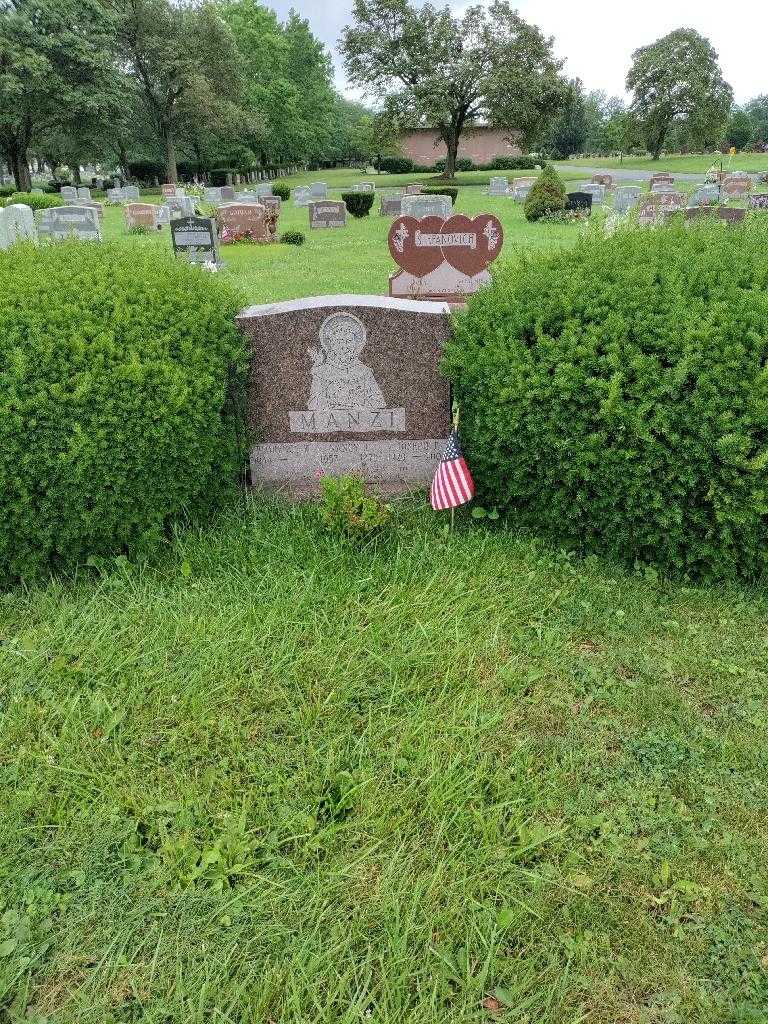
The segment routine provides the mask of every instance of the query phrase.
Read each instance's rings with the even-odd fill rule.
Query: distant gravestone
[[[747,211],[742,208],[733,208],[701,206],[684,210],[686,221],[694,221],[700,219],[719,219],[729,224],[736,224],[741,222],[745,218]]]
[[[235,188],[229,183],[220,187],[221,202],[228,203],[234,201],[235,193]]]
[[[125,206],[124,211],[126,228],[129,230],[136,228],[142,228],[151,230],[158,228],[158,208],[155,204],[145,203],[130,203]]]
[[[303,207],[308,206],[312,198],[310,195],[310,190],[308,186],[298,186],[293,191],[293,197],[294,205],[298,207]]]
[[[402,210],[403,196],[382,196],[380,202],[380,215],[390,217],[402,215]]]
[[[534,177],[520,177],[513,179],[512,197],[518,201],[525,200],[537,179]]]
[[[261,197],[261,202],[268,211],[279,216],[282,208],[282,200],[280,196],[272,195]]]
[[[101,234],[97,210],[90,206],[66,206],[42,210],[38,233],[40,238],[46,238],[50,240],[65,240],[71,238],[89,241],[101,241]]]
[[[637,186],[621,186],[616,188],[614,199],[614,212],[621,214],[625,214],[637,204],[642,193],[641,187]]]
[[[406,190],[406,195],[419,195],[423,190],[423,185],[415,183],[407,185]]]
[[[591,194],[593,199],[593,205],[600,205],[603,203],[605,195],[605,188],[603,185],[594,183],[588,183],[580,186],[580,191]]]
[[[111,188],[107,190],[107,201],[114,203],[122,203],[124,200],[123,192],[121,188]]]
[[[490,282],[489,265],[499,256],[503,243],[503,230],[498,218],[490,214],[481,214],[473,219],[464,215],[442,216],[429,216],[419,219],[405,214],[393,222],[389,232],[389,250],[400,270],[389,279],[390,296],[443,300],[456,304],[466,302],[466,297]]]
[[[768,193],[754,193],[749,198],[749,204],[751,209],[764,210],[768,209]]]
[[[250,453],[251,482],[302,491],[317,490],[321,476],[353,474],[388,488],[401,488],[430,483],[451,429],[450,385],[439,369],[444,345],[452,332],[448,305],[379,297],[346,295],[297,300],[246,309],[236,319],[248,341],[251,355],[248,394],[248,428],[257,441]]]
[[[674,176],[667,172],[658,172],[653,174],[649,180],[649,187],[652,191],[655,184],[667,184],[671,185],[674,184]]]
[[[489,185],[489,196],[503,197],[507,197],[512,195],[509,185],[509,180],[505,177],[491,177]]]
[[[258,185],[255,191],[255,195],[259,198],[262,198],[273,195],[273,187],[271,183],[267,183]]]
[[[62,186],[60,190],[61,199],[68,203],[77,203],[78,196],[77,193],[77,188],[70,186]]]
[[[123,199],[130,202],[136,202],[140,200],[140,191],[137,185],[124,185],[122,188]]]
[[[723,180],[722,185],[722,195],[728,199],[739,199],[748,196],[752,189],[752,178],[732,175]]]
[[[593,196],[591,192],[581,191],[578,191],[567,194],[567,200],[565,210],[572,213],[584,213],[591,214],[593,202]]]
[[[212,264],[216,266],[220,265],[217,228],[215,222],[212,218],[200,217],[194,215],[170,220],[170,230],[174,253],[195,264]]]
[[[666,214],[682,211],[686,208],[686,197],[683,193],[675,192],[660,192],[641,195],[637,205],[638,223],[642,225],[653,225],[663,223]]]
[[[162,184],[162,195],[165,197],[175,197],[177,193],[177,189],[175,184],[170,183]]]
[[[599,173],[593,175],[591,183],[601,185],[607,190],[612,189],[614,184],[613,176],[608,173]]]
[[[356,192],[361,192],[368,193],[372,192],[375,193],[376,189],[375,182],[363,181],[362,182],[356,183],[353,190]]]
[[[78,201],[83,201],[90,202],[92,198],[90,188],[82,186],[77,188],[77,197]]]
[[[322,182],[314,182],[309,187],[309,194],[311,199],[326,199],[328,195],[328,187],[326,183]]]
[[[276,218],[267,212],[264,206],[251,203],[229,203],[219,207],[217,213],[220,241],[222,245],[243,241],[262,243],[274,242],[276,238]]]
[[[207,187],[204,195],[205,201],[213,205],[217,205],[222,202],[222,191],[221,187]]]
[[[171,217],[195,216],[195,201],[190,197],[175,195],[166,198],[165,204],[169,209],[171,213]]]
[[[346,203],[342,201],[321,200],[308,204],[310,229],[342,228],[346,226],[347,216],[347,210]]]
[[[449,217],[452,211],[452,200],[450,196],[444,195],[418,195],[416,196],[406,196],[402,198],[402,214],[418,218],[429,216]]]
[[[35,227],[33,210],[25,204],[12,204],[0,209],[0,249],[6,249],[19,242],[29,241],[34,242],[37,236]]]
[[[693,208],[704,207],[718,204],[720,199],[720,189],[718,185],[712,184],[699,186],[689,199],[689,206]]]

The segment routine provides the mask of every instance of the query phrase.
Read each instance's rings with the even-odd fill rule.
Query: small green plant
[[[281,182],[274,182],[272,188],[273,194],[279,197],[284,203],[290,199],[291,189],[287,183]]]
[[[379,532],[388,524],[391,514],[391,507],[374,496],[366,493],[364,480],[353,476],[327,476],[322,479],[321,488],[323,500],[322,509],[322,520],[330,533],[349,539],[365,539]]]
[[[280,237],[280,242],[287,245],[300,246],[304,244],[306,239],[304,233],[300,231],[293,230],[284,232]]]
[[[33,210],[40,210],[62,206],[66,203],[59,194],[53,195],[41,193],[21,192],[13,192],[8,199],[7,204],[25,204]]]
[[[356,218],[362,218],[368,216],[373,205],[375,197],[374,192],[346,192],[342,194],[342,198],[346,205],[349,213]]]
[[[544,168],[527,196],[524,209],[526,219],[533,222],[541,220],[543,217],[562,212],[567,204],[567,197],[563,182],[556,170],[549,163]]]

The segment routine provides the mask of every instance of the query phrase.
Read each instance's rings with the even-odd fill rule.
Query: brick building
[[[523,152],[514,141],[510,141],[510,131],[485,125],[465,130],[460,139],[458,154],[458,158],[469,158],[477,165],[488,165],[498,156],[519,156]],[[444,143],[435,129],[417,129],[405,133],[400,137],[399,146],[403,155],[412,159],[417,166],[431,167],[440,159],[445,159],[447,151]]]

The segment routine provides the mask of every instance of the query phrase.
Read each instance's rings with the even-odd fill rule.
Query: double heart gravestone
[[[293,490],[316,490],[322,475],[354,474],[384,486],[402,489],[431,480],[451,429],[450,387],[439,369],[444,344],[451,333],[448,305],[371,296],[346,296],[310,298],[244,309],[236,321],[248,339],[251,355],[248,394],[248,427],[257,441],[250,453],[251,482],[285,486]]]
[[[489,265],[499,256],[503,243],[503,228],[498,218],[490,214],[482,214],[472,219],[464,215],[432,216],[420,219],[406,215],[396,218],[389,231],[389,250],[400,270],[389,279],[389,294],[393,296],[444,300],[456,304],[463,303],[468,295],[490,282]]]

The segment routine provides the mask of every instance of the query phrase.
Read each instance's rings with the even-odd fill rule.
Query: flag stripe
[[[471,473],[461,451],[457,432],[454,430],[448,440],[444,455],[436,470],[430,490],[430,501],[434,510],[438,511],[455,508],[470,501],[475,496],[475,488]]]

